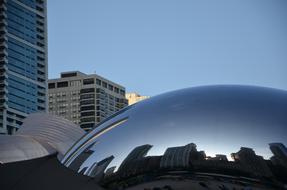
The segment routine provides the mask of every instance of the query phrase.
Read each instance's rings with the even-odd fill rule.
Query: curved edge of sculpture
[[[24,119],[23,123],[17,132],[11,136],[5,135],[0,136],[0,162],[1,164],[38,158],[58,153],[59,160],[64,155],[73,144],[85,134],[85,131],[78,126],[71,122],[63,118],[44,113],[34,113],[29,115],[26,119]]]

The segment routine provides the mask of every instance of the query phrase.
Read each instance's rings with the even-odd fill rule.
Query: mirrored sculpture
[[[189,88],[175,91],[156,96],[128,107],[115,114],[98,125],[75,144],[61,160],[64,165],[84,175],[90,176],[97,184],[106,189],[223,189],[279,189],[286,188],[287,179],[287,91],[260,87],[229,85],[220,85]]]

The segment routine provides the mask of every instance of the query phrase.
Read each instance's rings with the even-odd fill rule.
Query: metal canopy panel
[[[1,164],[6,163],[20,161],[43,157],[54,153],[56,152],[52,149],[46,148],[38,142],[34,140],[31,138],[23,136],[6,136],[2,135],[1,137],[0,135],[0,145],[1,143],[0,150],[0,160]]]
[[[75,124],[63,118],[55,116],[49,114],[39,113],[35,113],[28,116],[24,121],[22,125],[15,135],[19,135],[28,136],[40,142],[45,142],[49,144],[59,152],[59,153],[64,155],[67,150],[81,137],[85,134],[85,131]]]
[[[8,136],[0,136],[0,163],[7,163],[26,160],[48,156],[57,152],[60,159],[72,145],[81,137],[86,133],[80,127],[65,119],[44,113],[35,113],[29,115],[24,121],[23,125],[20,128],[14,135]]]

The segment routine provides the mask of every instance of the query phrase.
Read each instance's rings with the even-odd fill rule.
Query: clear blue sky
[[[77,70],[88,73],[96,73],[125,86],[128,91],[135,91],[145,95],[154,95],[176,89],[194,86],[214,84],[243,84],[256,85],[287,89],[287,0],[209,0],[98,0],[48,0],[49,78],[57,78],[60,72],[73,70]]]

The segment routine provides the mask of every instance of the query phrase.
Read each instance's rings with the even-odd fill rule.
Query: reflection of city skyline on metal
[[[267,180],[279,186],[282,183],[276,179],[284,179],[287,169],[286,165],[287,155],[286,156],[287,149],[285,145],[281,143],[270,143],[270,149],[273,149],[274,155],[271,157],[276,161],[264,160],[262,156],[256,154],[252,148],[245,147],[241,147],[239,151],[231,154],[234,161],[227,160],[226,155],[218,154],[214,157],[211,157],[205,154],[204,150],[198,151],[194,143],[186,144],[188,145],[167,148],[164,154],[160,156],[146,156],[146,155],[153,145],[143,145],[135,147],[124,160],[118,170],[115,173],[115,166],[107,168],[115,156],[108,157],[99,162],[94,164],[84,172],[84,174],[94,178],[98,182],[105,184],[116,183],[138,175],[164,175],[165,172],[176,171],[185,171],[193,173],[205,173],[210,175],[214,174],[218,175],[235,176],[239,177],[244,176],[257,182]],[[279,167],[281,171],[276,171]]]
[[[287,139],[287,121],[286,117],[287,111],[287,91],[260,87],[219,85],[215,86],[199,87],[180,90],[153,97],[129,107],[97,126],[70,149],[61,162],[68,167],[78,170],[74,165],[83,165],[88,168],[111,155],[115,156],[108,166],[104,170],[109,172],[109,180],[115,179],[115,174],[124,178],[156,170],[163,171],[178,170],[184,168],[190,171],[197,171],[215,173],[220,170],[222,174],[234,175],[235,170],[240,175],[255,178],[271,178],[275,176],[282,181],[282,174],[278,170],[284,169]],[[102,133],[105,129],[124,118],[126,118],[125,122],[120,124],[120,126]],[[94,151],[85,161],[78,161],[90,148]],[[97,140],[96,146],[91,145]],[[235,161],[229,161],[231,156]],[[140,147],[136,152],[135,147]]]
[[[214,157],[206,156],[203,150],[197,151],[195,143],[191,143],[186,145],[177,147],[168,147],[164,154],[160,156],[145,156],[149,150],[153,145],[142,145],[134,148],[126,158],[119,168],[118,172],[112,172],[113,174],[122,173],[128,171],[133,174],[137,173],[136,169],[148,168],[151,170],[157,170],[161,169],[170,170],[180,170],[187,169],[192,171],[194,168],[198,168],[195,170],[200,170],[200,167],[207,167],[213,165],[213,169],[218,167],[216,172],[220,172],[220,169],[224,169],[234,170],[234,172],[241,173],[250,174],[250,177],[272,177],[272,173],[267,163],[269,160],[264,160],[262,156],[256,154],[252,148],[245,147],[241,147],[239,151],[235,153],[231,153],[233,161],[227,160],[226,155],[219,154]],[[136,167],[140,162],[147,158],[150,159],[156,158],[160,158],[160,161],[157,166],[150,167],[147,162],[145,166]],[[285,155],[282,157],[280,153],[279,154],[275,153],[273,157],[276,160],[282,159],[283,160],[287,160],[287,156]],[[285,163],[278,162],[274,162],[270,165],[279,165],[285,168],[287,173],[287,167],[284,166]],[[280,145],[280,149],[286,152],[287,148],[281,143],[270,143],[273,144]],[[101,161],[105,163],[108,158],[111,162],[110,158],[115,158],[111,156]],[[106,165],[105,169],[101,168],[102,172],[106,169],[108,165]],[[224,163],[220,167],[219,162]],[[211,169],[209,172],[214,173]],[[99,165],[97,162],[93,164]],[[116,168],[112,166],[113,170]],[[109,172],[109,176],[112,174]],[[86,174],[92,177],[92,175]],[[126,172],[125,175],[129,175]],[[251,175],[256,174],[253,176]]]

